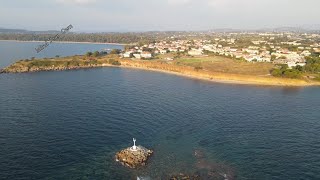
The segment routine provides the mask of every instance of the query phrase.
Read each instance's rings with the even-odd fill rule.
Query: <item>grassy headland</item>
[[[180,57],[173,61],[166,61],[158,57],[158,59],[150,60],[135,60],[120,58],[116,55],[111,54],[97,57],[89,56],[74,56],[58,58],[51,58],[27,60],[21,60],[1,70],[2,73],[18,73],[44,71],[54,71],[75,69],[101,67],[114,66],[120,67],[135,68],[158,71],[191,77],[219,82],[229,83],[244,84],[266,85],[285,86],[303,86],[320,85],[320,82],[303,76],[303,77],[296,79],[270,76],[270,70],[275,66],[270,63],[251,63],[218,56],[196,57]]]

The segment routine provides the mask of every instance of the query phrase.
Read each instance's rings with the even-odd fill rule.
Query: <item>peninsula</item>
[[[65,57],[50,58],[26,60],[21,60],[1,70],[0,73],[20,73],[44,71],[56,71],[78,69],[104,67],[112,67],[135,68],[162,72],[185,76],[193,78],[225,83],[262,85],[281,86],[309,86],[320,85],[320,82],[306,75],[299,78],[293,78],[275,77],[270,75],[270,71],[275,65],[268,63],[252,63],[214,55],[198,57],[185,56],[177,57],[173,60],[166,57],[161,56],[151,60],[144,60],[120,57],[118,54],[98,55],[87,53],[86,55]]]

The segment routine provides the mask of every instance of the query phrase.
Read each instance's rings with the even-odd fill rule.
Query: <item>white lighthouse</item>
[[[137,146],[135,144],[136,140],[137,139],[133,138],[133,142],[134,144],[130,149],[133,151],[137,151]]]

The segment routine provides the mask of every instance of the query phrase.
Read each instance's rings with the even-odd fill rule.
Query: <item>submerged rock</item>
[[[201,178],[198,174],[188,175],[180,173],[181,174],[171,176],[170,179],[171,180],[201,180]]]
[[[231,180],[236,179],[236,176],[235,171],[232,167],[227,165],[227,164],[220,162],[215,162],[209,161],[204,151],[200,149],[196,149],[194,152],[194,157],[196,158],[196,162],[195,167],[199,170],[201,170],[201,176],[200,174],[201,179],[212,179]]]
[[[123,165],[130,168],[136,168],[140,166],[145,166],[148,159],[152,154],[154,152],[151,150],[149,150],[144,147],[140,146],[136,146],[135,150],[131,147],[122,150],[115,155],[116,161],[120,162]]]

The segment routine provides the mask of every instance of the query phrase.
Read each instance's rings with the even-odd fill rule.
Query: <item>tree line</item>
[[[312,55],[314,56],[310,56],[306,57],[306,65],[304,66],[299,66],[293,67],[290,69],[289,70],[288,65],[281,65],[280,68],[273,69],[271,72],[272,75],[277,77],[296,78],[301,78],[303,74],[304,73],[315,74],[318,76],[315,78],[320,79],[320,59],[319,55]]]
[[[189,33],[177,32],[128,32],[126,33],[77,33],[59,34],[59,38],[55,40],[59,41],[82,42],[89,42],[110,43],[133,44],[145,44],[159,41],[175,35],[183,35],[185,36]],[[9,40],[32,41],[45,41],[57,34],[53,33],[0,33],[0,40]]]
[[[61,34],[57,40],[58,41],[84,42],[89,42],[110,43],[119,43],[123,44],[142,43],[147,43],[152,42],[158,39],[157,37],[150,35],[152,34],[134,33],[108,33],[102,34],[98,33],[86,34],[88,33],[80,34],[71,33],[69,34]],[[56,34],[12,34],[0,33],[0,39],[3,40],[10,40],[31,41],[45,41],[55,35]]]

